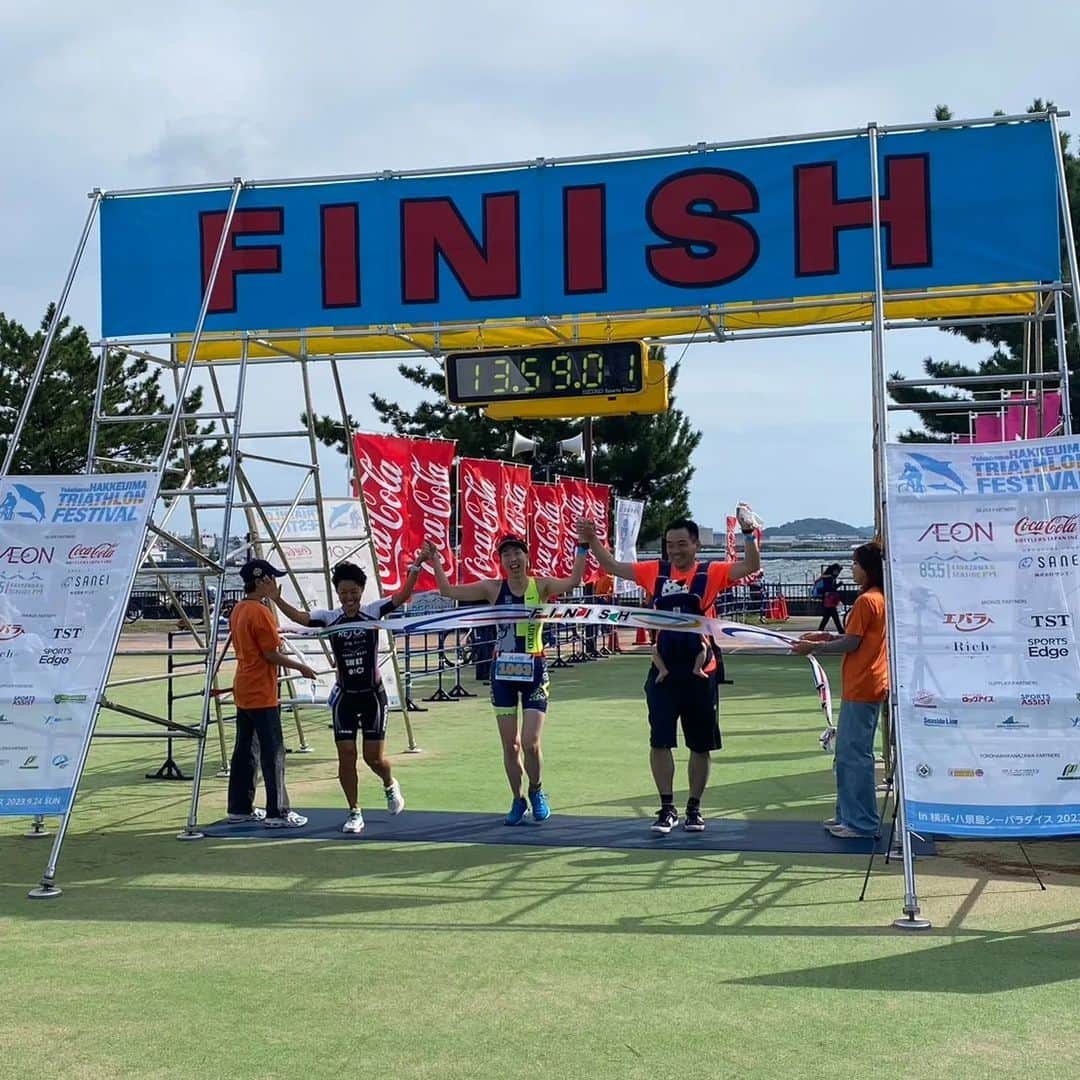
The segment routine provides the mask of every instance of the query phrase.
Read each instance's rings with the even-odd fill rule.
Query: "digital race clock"
[[[452,403],[466,405],[510,401],[530,401],[630,394],[638,394],[645,388],[646,346],[640,341],[582,345],[563,345],[504,350],[458,352],[447,354],[445,361],[447,399]]]

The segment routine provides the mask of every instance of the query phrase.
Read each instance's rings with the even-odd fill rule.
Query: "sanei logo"
[[[0,641],[8,641],[13,640],[24,633],[24,629],[22,625],[12,624],[4,624],[0,626]]]
[[[1031,572],[1034,577],[1057,577],[1069,575],[1075,569],[1080,567],[1080,553],[1071,552],[1031,556],[1026,556],[1018,560],[1017,566],[1020,571]]]
[[[938,543],[965,543],[983,541],[992,542],[994,538],[993,523],[988,521],[983,522],[977,521],[972,522],[963,521],[959,522],[935,522],[928,525],[918,539],[920,543],[931,538]]]
[[[994,620],[987,614],[983,612],[967,612],[963,613],[944,613],[944,624],[952,627],[958,631],[964,633],[977,632],[992,624]]]

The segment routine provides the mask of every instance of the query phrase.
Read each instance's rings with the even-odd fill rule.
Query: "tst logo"
[[[935,522],[930,524],[918,538],[920,542],[931,539],[939,543],[966,543],[983,541],[990,542],[994,540],[993,522],[965,522]]]
[[[80,626],[71,626],[69,627],[53,627],[52,630],[54,640],[74,640],[79,638],[83,632],[84,628]]]
[[[979,631],[992,624],[994,620],[988,614],[980,612],[968,612],[964,613],[944,613],[944,625],[953,627],[957,632],[967,633]]]
[[[1045,629],[1063,629],[1071,626],[1072,615],[1068,613],[1047,613],[1043,614],[1029,614],[1028,618],[1031,625],[1036,628]]]

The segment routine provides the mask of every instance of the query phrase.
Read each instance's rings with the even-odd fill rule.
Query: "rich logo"
[[[964,694],[961,698],[962,704],[989,704],[994,702],[994,696],[978,693],[974,694]]]
[[[952,627],[959,632],[967,633],[980,631],[995,621],[988,614],[980,612],[946,613],[944,617],[944,624]]]
[[[918,539],[920,543],[930,538],[939,543],[967,543],[983,541],[992,542],[994,538],[993,522],[988,521],[982,522],[978,521],[972,522],[963,521],[959,522],[935,522],[928,525]]]
[[[1052,659],[1061,659],[1066,658],[1070,655],[1069,638],[1048,638],[1027,638],[1027,654],[1029,658]]]
[[[54,640],[69,640],[78,639],[81,635],[84,629],[82,626],[71,626],[69,627],[53,627],[52,629]]]
[[[1052,696],[1048,693],[1021,693],[1020,698],[1020,707],[1044,707],[1050,705]]]
[[[945,491],[963,495],[967,489],[965,483],[949,461],[936,458],[920,453],[909,453],[907,462],[898,481],[897,489],[899,493],[908,493],[923,494],[929,491]]]
[[[1061,773],[1057,779],[1067,781],[1080,780],[1080,763],[1068,763],[1063,768]]]
[[[1032,626],[1041,629],[1062,629],[1070,627],[1072,616],[1068,613],[1045,613],[1043,614],[1029,614],[1028,619]]]
[[[55,547],[31,546],[9,546],[0,550],[0,562],[10,565],[26,566],[47,565],[52,563],[55,552]]]
[[[948,775],[953,778],[974,779],[982,778],[985,774],[981,768],[949,768]]]
[[[1000,729],[1007,730],[1016,730],[1025,729],[1030,726],[1027,721],[1017,720],[1014,715],[1009,715],[996,726]]]
[[[939,580],[965,578],[979,578],[986,579],[996,577],[997,573],[996,567],[986,556],[979,554],[968,556],[953,554],[946,556],[936,553],[919,562],[920,577]]]
[[[0,627],[0,641],[11,641],[25,633],[22,625],[12,624],[2,624]]]
[[[118,543],[108,542],[110,543],[102,543],[92,547],[81,545],[72,546],[68,552],[67,563],[76,565],[103,564],[110,563],[118,550]]]
[[[989,644],[985,642],[963,641],[957,641],[952,644],[954,653],[971,655],[988,653],[991,649]]]
[[[1059,540],[1075,540],[1078,534],[1078,522],[1080,515],[1056,515],[1047,519],[1033,519],[1025,515],[1014,523],[1014,537],[1019,544],[1026,544],[1055,542]]]
[[[47,512],[44,500],[44,492],[36,491],[23,484],[14,483],[0,502],[0,521],[11,521],[20,518],[36,522],[44,521]]]

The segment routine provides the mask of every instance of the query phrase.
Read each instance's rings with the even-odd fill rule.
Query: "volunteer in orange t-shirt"
[[[245,596],[230,613],[230,633],[236,657],[233,691],[236,713],[236,735],[229,773],[227,822],[234,823],[261,821],[266,828],[298,828],[307,824],[307,818],[291,810],[285,785],[285,753],[279,708],[278,669],[283,666],[297,671],[306,678],[315,679],[315,672],[307,665],[281,652],[281,640],[276,620],[263,601],[279,596],[277,578],[285,575],[263,559],[249,560],[239,571],[245,587]],[[254,806],[256,772],[260,763],[266,790],[266,811]]]
[[[674,801],[675,763],[673,753],[680,721],[688,753],[689,795],[683,829],[696,833],[706,829],[700,805],[709,777],[712,751],[722,747],[718,718],[718,671],[711,640],[705,639],[706,663],[697,663],[704,642],[700,635],[664,630],[657,635],[657,652],[662,664],[650,666],[645,685],[650,731],[650,766],[661,804],[651,830],[666,836],[679,821]],[[685,517],[669,523],[665,533],[666,559],[632,563],[617,561],[598,539],[592,522],[581,523],[585,536],[603,572],[633,581],[643,588],[652,607],[661,610],[712,615],[716,596],[739,580],[756,572],[761,564],[754,531],[755,519],[749,507],[741,504],[737,511],[745,540],[744,558],[739,562],[699,564],[696,557],[700,546],[698,525]]]
[[[836,816],[824,823],[831,834],[840,838],[874,837],[879,830],[880,820],[875,791],[873,741],[882,703],[889,690],[886,633],[886,616],[881,549],[875,542],[859,546],[853,553],[853,576],[860,592],[848,616],[844,633],[840,635],[818,632],[806,634],[791,647],[801,655],[843,653],[842,672],[842,697],[835,751],[837,794]]]

